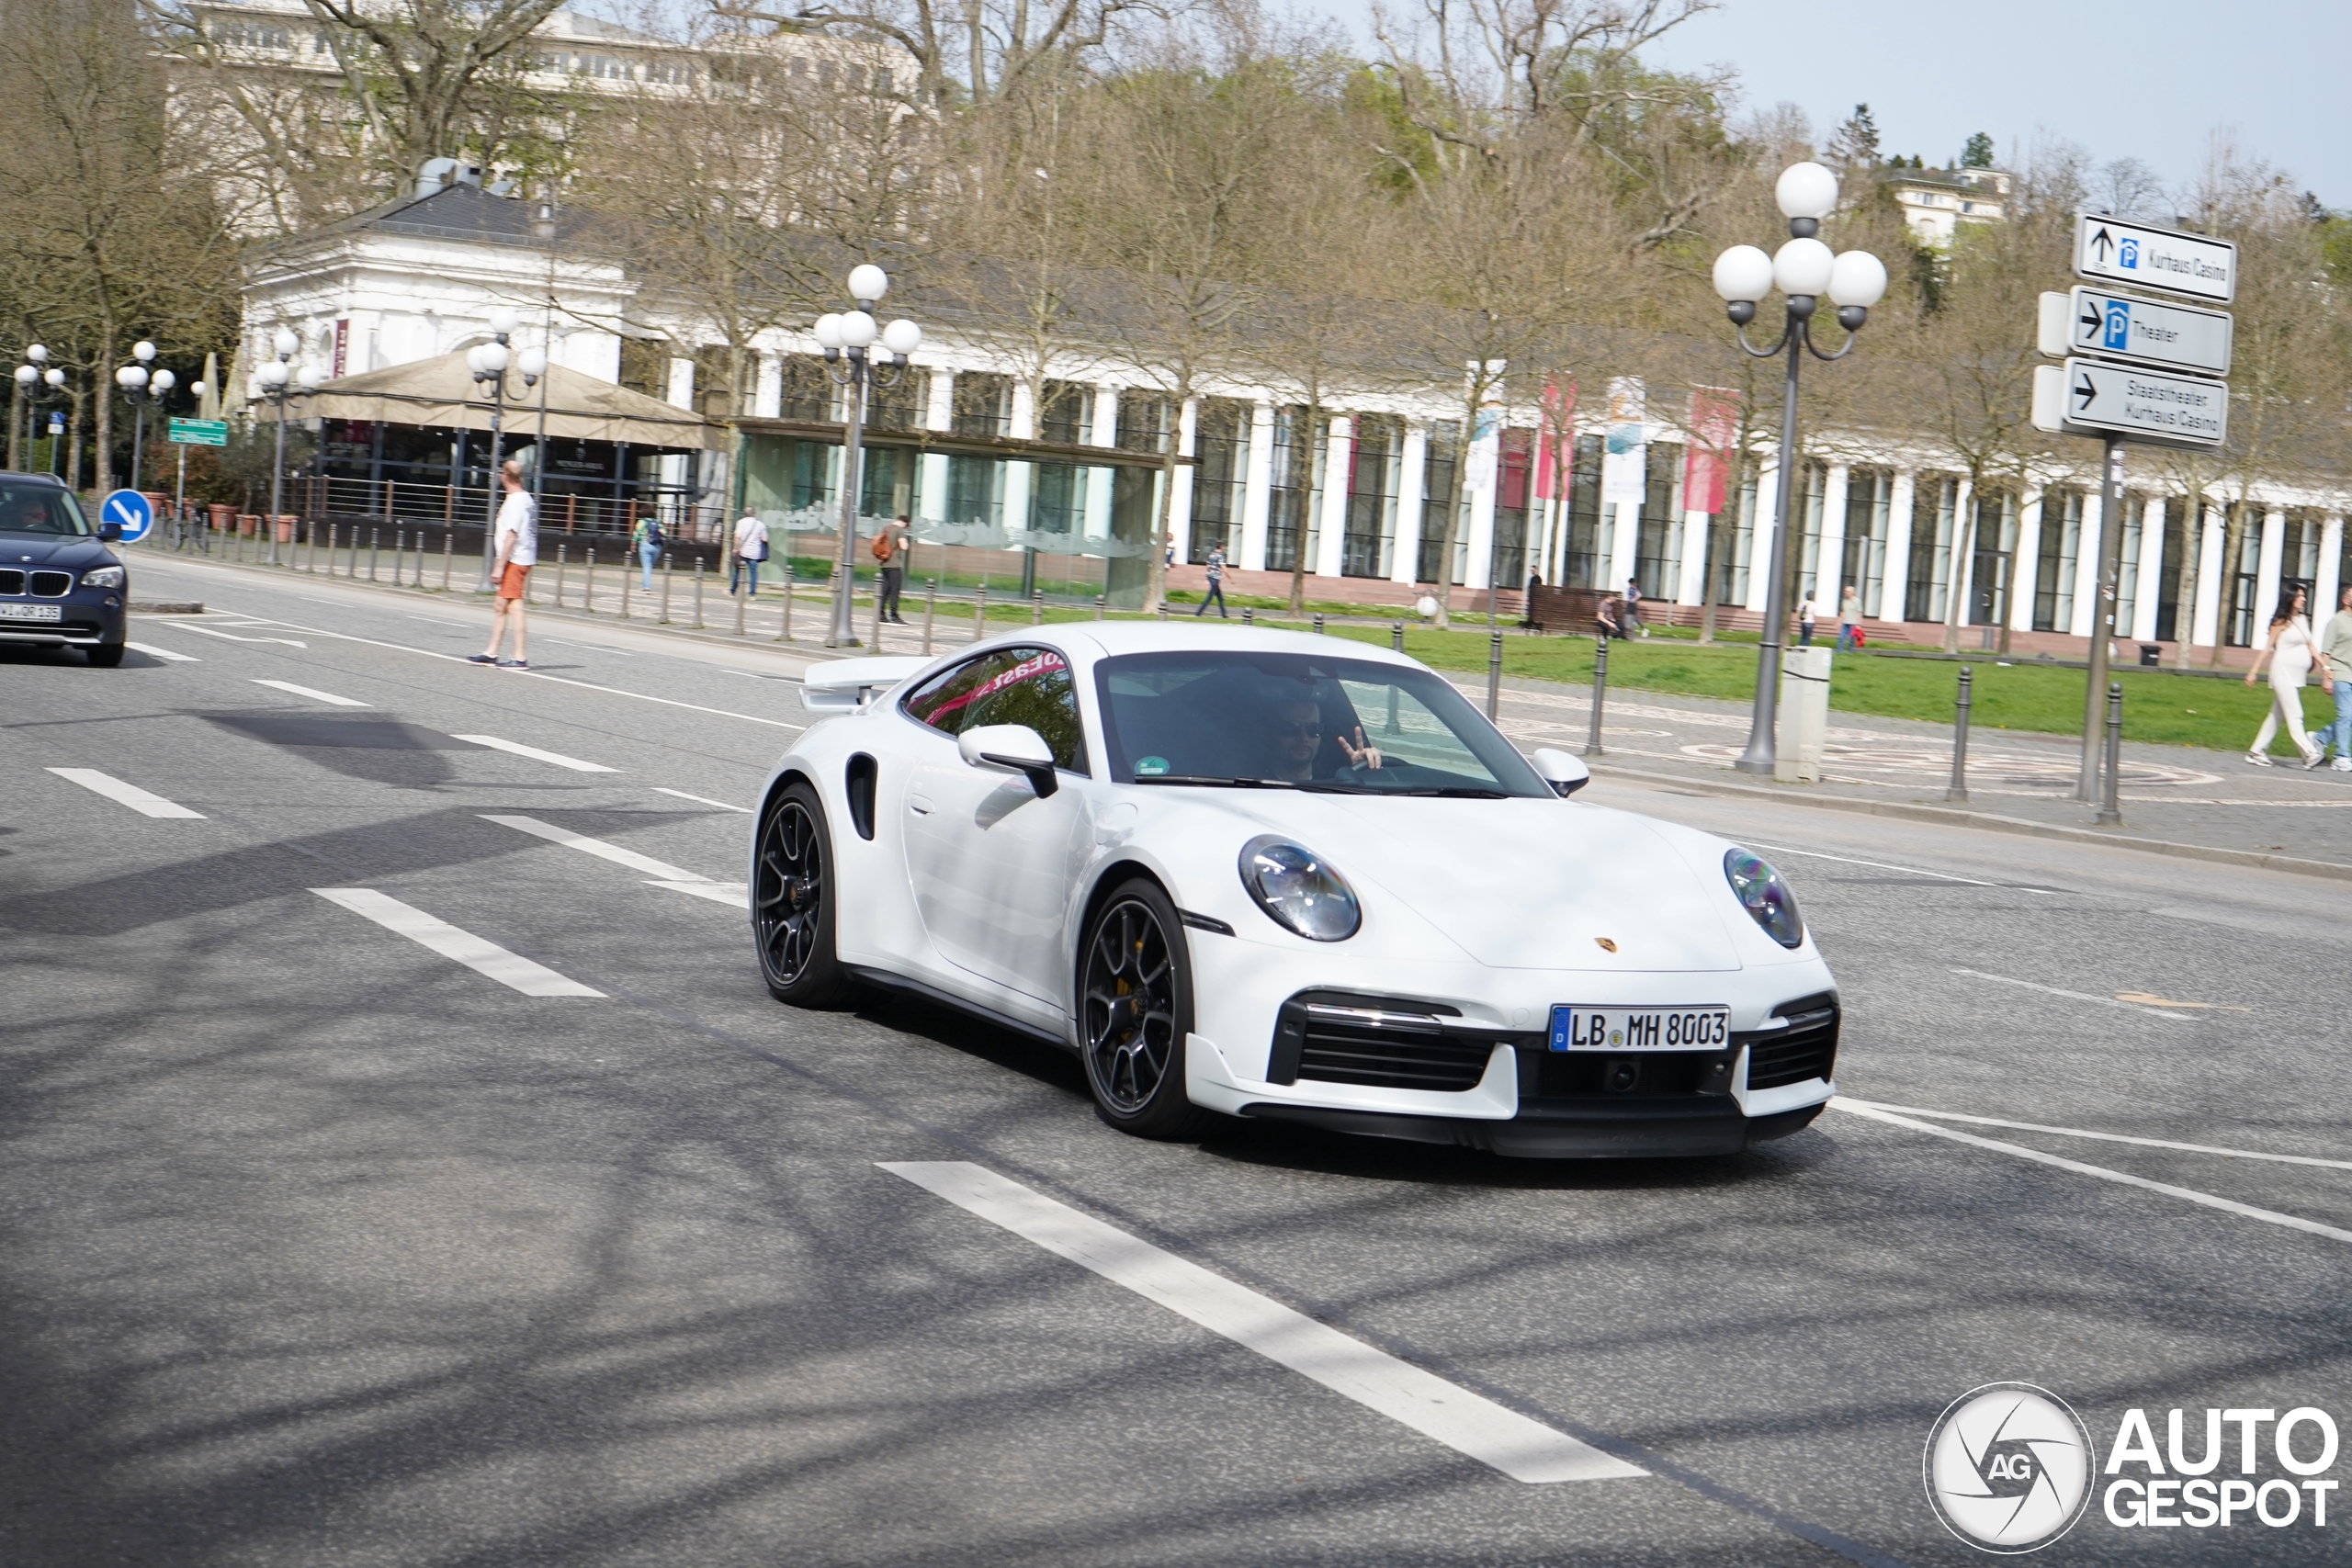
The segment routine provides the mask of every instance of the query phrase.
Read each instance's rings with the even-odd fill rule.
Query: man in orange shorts
[[[521,463],[510,458],[501,466],[501,480],[505,493],[495,520],[494,616],[488,646],[484,652],[468,657],[470,662],[527,671],[525,597],[527,573],[536,562],[536,520],[533,499],[524,486]],[[498,649],[510,626],[513,633],[513,658],[500,659]]]

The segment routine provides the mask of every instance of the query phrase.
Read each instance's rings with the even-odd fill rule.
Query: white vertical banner
[[[1638,378],[1612,378],[1608,386],[1608,422],[1602,463],[1601,500],[1605,519],[1610,522],[1607,565],[1599,586],[1618,591],[1634,572],[1640,511],[1645,496],[1646,476],[1645,389]]]

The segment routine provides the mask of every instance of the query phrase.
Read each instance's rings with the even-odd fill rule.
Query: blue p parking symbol
[[[2111,300],[2107,303],[2101,346],[2109,351],[2125,352],[2129,349],[2130,307],[2128,301]]]
[[[2119,264],[2121,267],[2137,270],[2139,247],[2136,239],[2126,238],[2121,241],[2119,254]]]

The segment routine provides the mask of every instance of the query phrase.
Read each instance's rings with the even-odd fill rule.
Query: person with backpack
[[[882,621],[900,625],[907,624],[899,610],[905,572],[904,562],[910,551],[909,534],[910,520],[903,513],[878,530],[869,549],[879,567],[876,612]]]
[[[730,567],[729,593],[737,592],[739,579],[748,575],[749,596],[756,597],[759,565],[768,557],[769,536],[763,521],[755,513],[748,512],[734,525]]]
[[[650,592],[652,587],[652,572],[666,542],[658,517],[649,513],[638,523],[631,535],[631,545],[642,566],[642,588]]]

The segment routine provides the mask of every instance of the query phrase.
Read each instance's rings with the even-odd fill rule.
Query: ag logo
[[[1939,1519],[1963,1541],[1991,1553],[2018,1554],[2033,1551],[2061,1538],[2078,1520],[2087,1506],[2096,1457],[2086,1427],[2068,1405],[2046,1390],[2022,1382],[1999,1382],[1974,1389],[1946,1409],[1930,1430],[1923,1462],[1926,1490]]]

